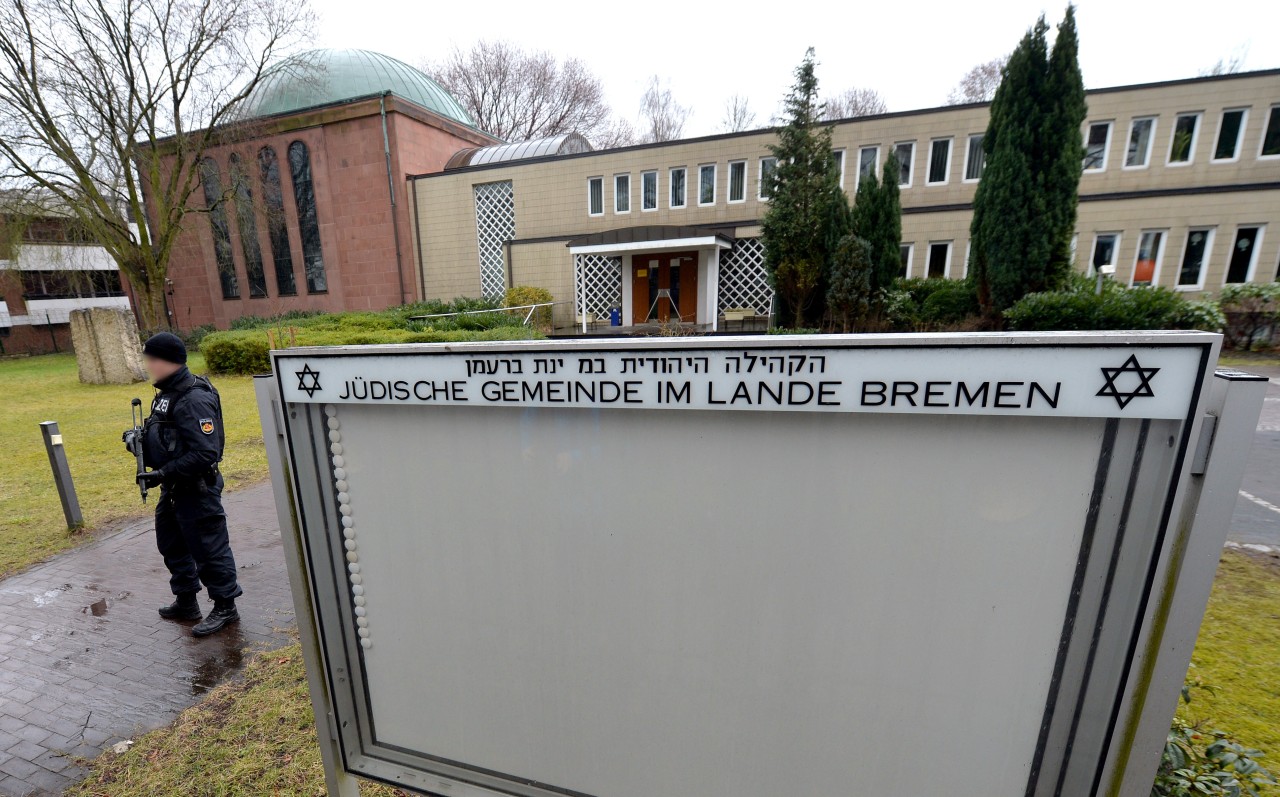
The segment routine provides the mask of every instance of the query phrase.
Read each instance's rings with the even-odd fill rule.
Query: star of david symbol
[[[299,380],[298,389],[307,393],[309,398],[313,397],[316,392],[322,390],[319,380],[319,372],[310,368],[309,364],[306,364],[302,370],[294,372]]]
[[[1144,367],[1140,365],[1135,355],[1131,355],[1122,366],[1115,368],[1102,367],[1101,370],[1106,384],[1095,395],[1114,398],[1121,409],[1126,408],[1129,403],[1137,397],[1154,397],[1151,381],[1160,369]],[[1126,378],[1130,374],[1134,376]]]

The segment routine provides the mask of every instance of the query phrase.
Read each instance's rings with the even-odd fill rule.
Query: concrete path
[[[225,496],[233,546],[245,595],[237,602],[242,619],[238,627],[201,641],[190,637],[189,624],[161,621],[155,609],[171,600],[164,565],[155,547],[152,521],[138,523],[0,582],[0,796],[56,795],[84,774],[74,760],[93,757],[114,744],[167,724],[211,688],[241,667],[245,647],[286,645],[293,612],[270,485],[266,482]],[[211,605],[206,595],[201,595],[206,613]]]

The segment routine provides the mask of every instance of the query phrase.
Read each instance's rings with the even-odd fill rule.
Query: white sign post
[[[273,475],[295,567],[292,574],[332,794],[354,794],[350,773],[433,794],[753,797],[800,794],[1146,795],[1204,606],[1230,510],[1266,382],[1213,374],[1220,338],[1202,333],[754,337],[319,348],[273,352],[274,375],[258,383],[266,439],[277,441]]]

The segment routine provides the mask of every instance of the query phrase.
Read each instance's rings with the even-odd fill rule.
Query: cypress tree
[[[821,292],[834,248],[847,223],[847,201],[839,185],[839,173],[832,153],[831,128],[821,124],[824,106],[818,99],[818,83],[815,72],[814,51],[810,47],[801,65],[795,69],[795,82],[784,103],[786,124],[778,130],[778,143],[768,147],[778,162],[767,190],[770,195],[769,206],[761,221],[766,268],[775,291],[784,302],[790,325],[805,326],[807,312],[818,310],[809,318],[820,317]]]
[[[861,178],[855,195],[851,226],[853,235],[867,242],[870,248],[869,255],[871,270],[869,289],[873,295],[881,289],[889,287],[900,273],[901,211],[899,181],[899,162],[892,152],[885,163],[881,179],[873,173]]]
[[[1043,17],[1028,31],[1009,59],[991,106],[989,123],[983,142],[987,162],[976,192],[971,226],[972,258],[970,273],[983,311],[991,318],[1027,293],[1057,287],[1068,273],[1083,152],[1080,130],[1085,114],[1083,83],[1079,72],[1073,7],[1069,6],[1051,57],[1046,41],[1048,28]]]

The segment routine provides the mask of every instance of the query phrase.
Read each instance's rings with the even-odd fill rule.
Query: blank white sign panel
[[[1174,332],[1118,344],[1114,335],[596,341],[293,350],[273,355],[320,638],[344,766],[354,773],[434,794],[464,797],[747,797],[941,794],[961,779],[992,797],[1046,797],[1097,792],[1137,665],[1135,656],[1216,336]]]
[[[754,414],[442,408],[422,413],[395,407],[338,407],[372,644],[364,654],[377,741],[580,792],[618,797],[777,795],[806,782],[807,793],[924,794],[983,745],[989,794],[1018,794],[1025,788],[1082,534],[1104,422],[1096,419],[782,415],[765,424]],[[410,489],[386,446],[412,454]],[[778,491],[777,474],[788,474],[789,490]],[[1030,435],[1044,445],[1019,446]]]

